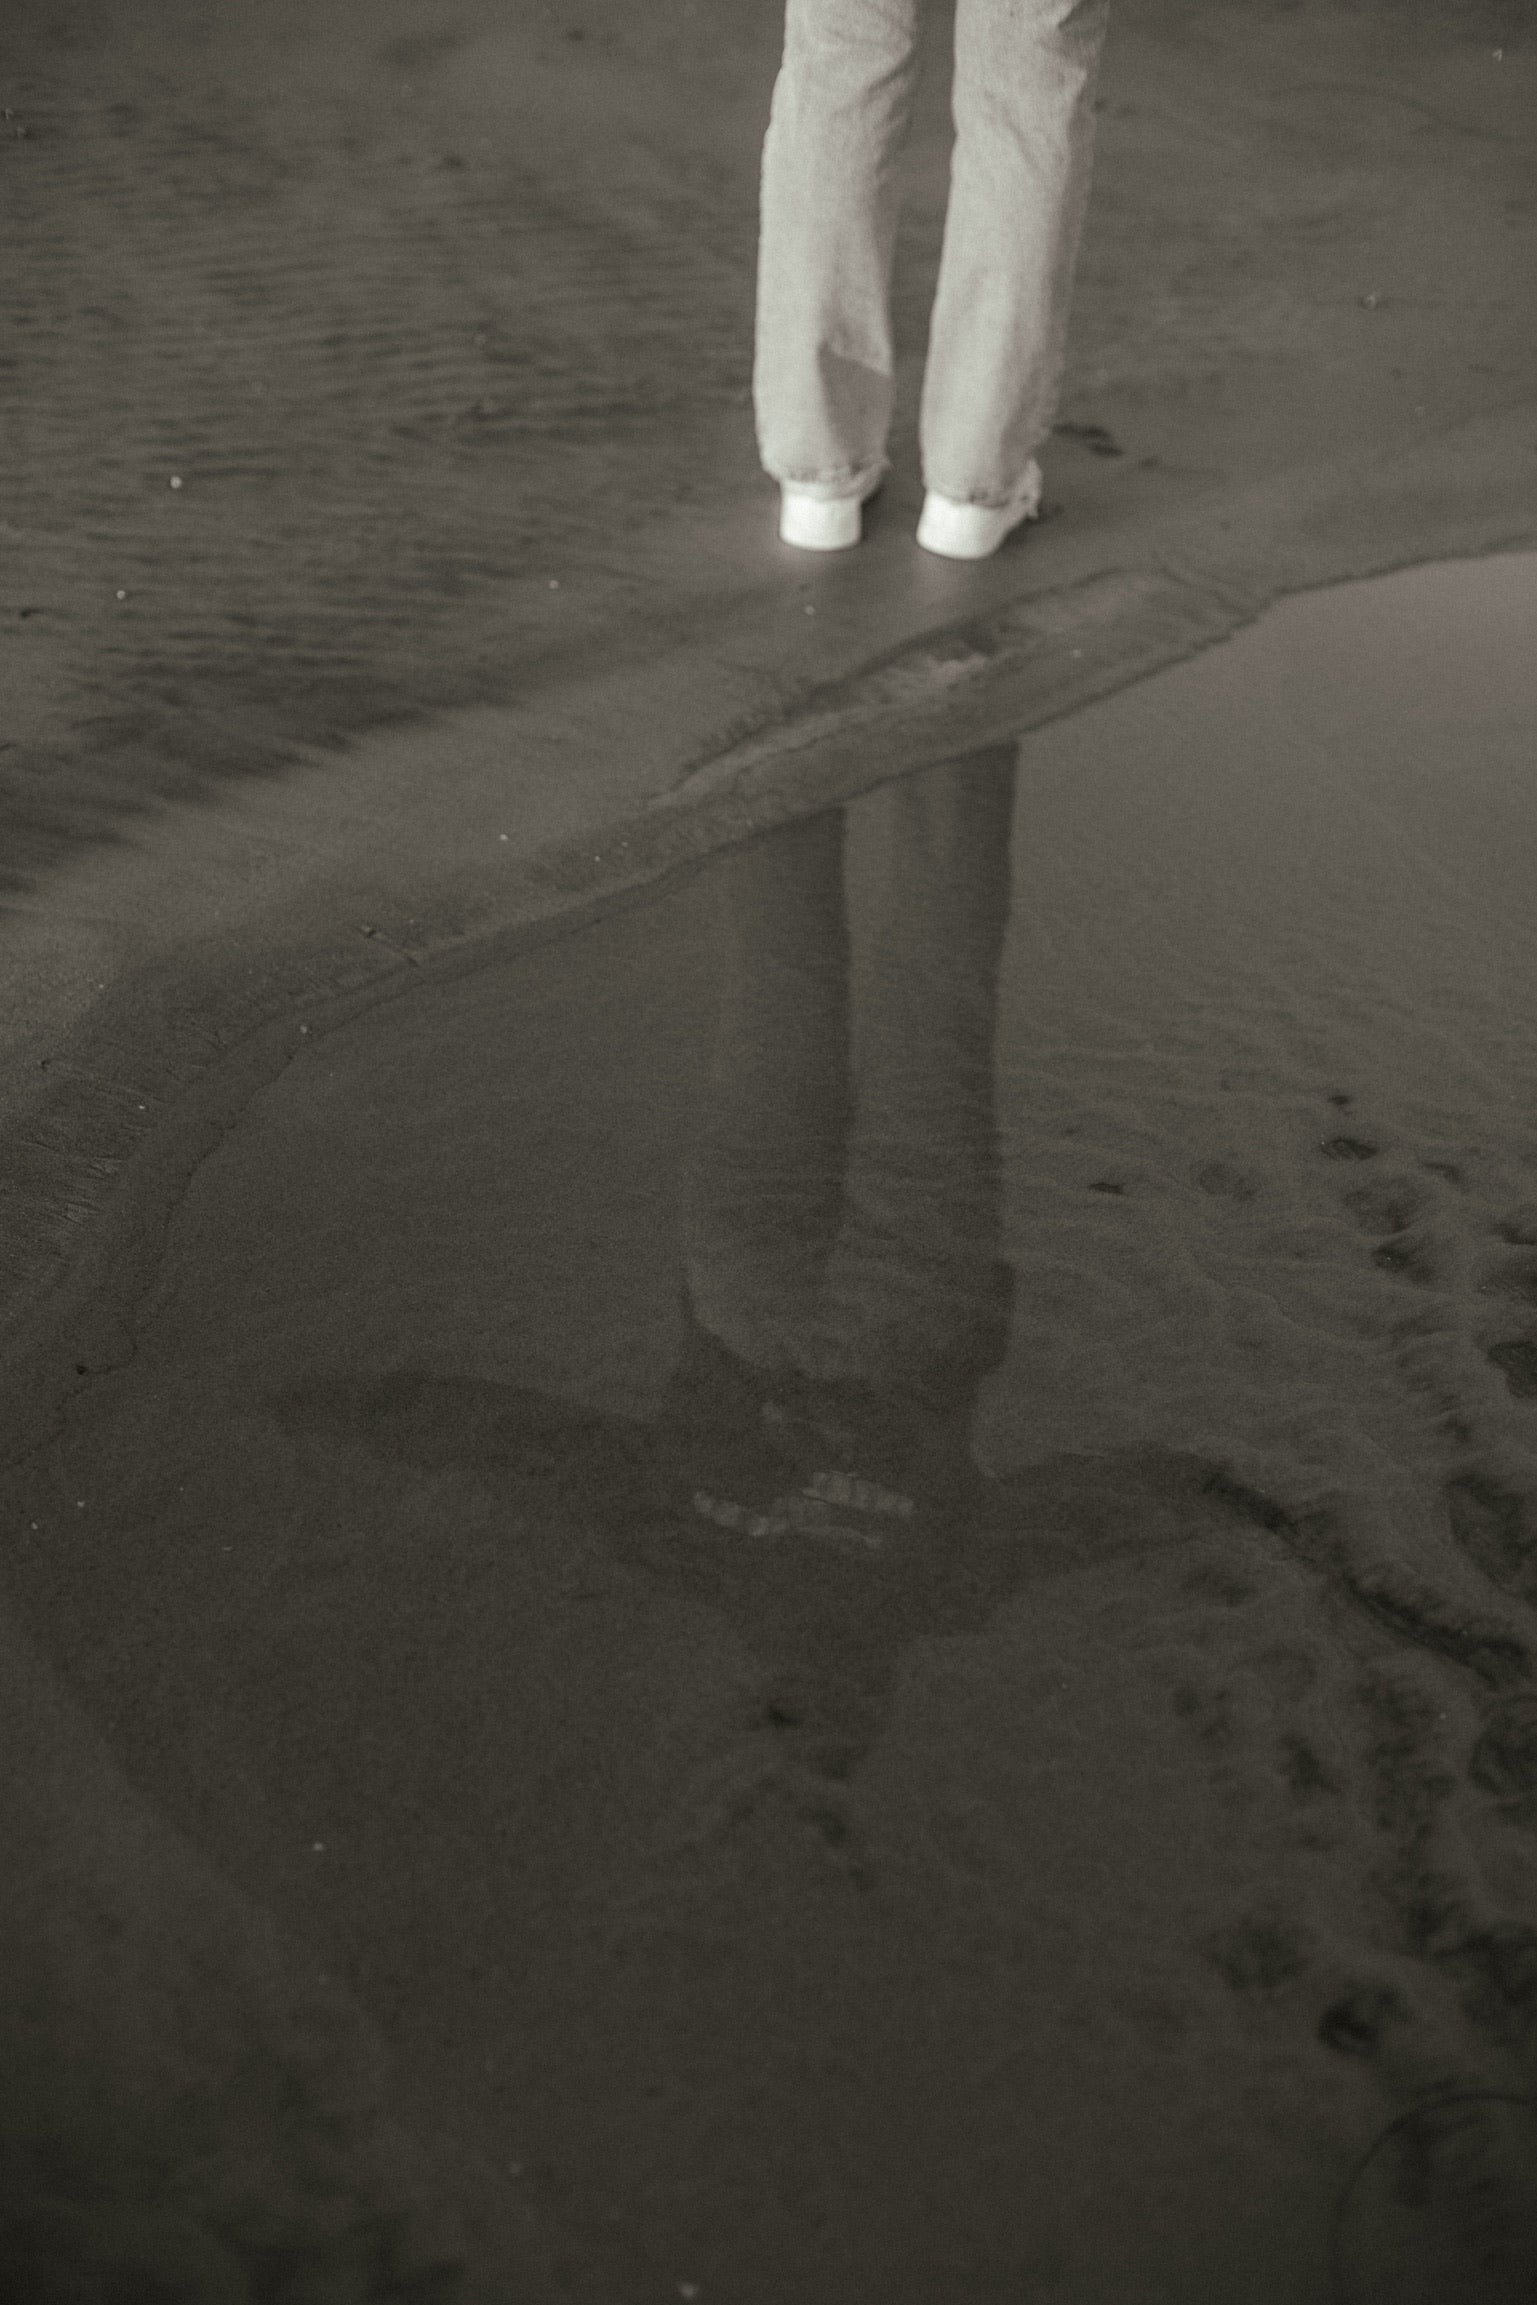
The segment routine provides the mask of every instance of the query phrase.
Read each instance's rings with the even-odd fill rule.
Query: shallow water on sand
[[[1529,2294],[1537,2223],[1521,2153],[1537,2070],[1537,790],[1537,559],[1436,568],[1290,602],[1223,647],[1059,725],[794,826],[538,950],[436,978],[316,1039],[237,1119],[176,1212],[130,1365],[84,1390],[14,1504],[37,1526],[14,1587],[137,1777],[221,1865],[335,1961],[388,2031],[409,2104],[462,2139],[476,2185],[526,2190],[566,2296],[842,2300],[1010,2299],[1411,2298],[1405,2267],[1436,2265],[1470,2301]]]

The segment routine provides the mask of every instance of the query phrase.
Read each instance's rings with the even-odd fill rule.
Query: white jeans
[[[921,403],[920,444],[925,485],[959,502],[1010,506],[1051,423],[1062,371],[1069,290],[1087,196],[1093,141],[1093,95],[1110,0],[956,0],[953,109],[956,131],[948,206]],[[916,79],[920,0],[787,0],[785,44],[763,151],[754,382],[758,442],[764,467],[773,477],[826,498],[866,494],[884,470],[894,382],[889,287],[898,221],[897,160],[906,134]]]

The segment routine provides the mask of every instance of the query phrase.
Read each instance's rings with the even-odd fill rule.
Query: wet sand
[[[1533,2275],[1533,1259],[1531,655],[1531,558],[1432,569],[1287,606],[1207,656],[929,782],[1008,779],[1010,922],[990,963],[924,874],[893,875],[906,798],[889,786],[849,806],[844,833],[857,1123],[834,1163],[919,1172],[934,1143],[932,1014],[984,1002],[998,1064],[971,1087],[998,1134],[998,1195],[965,1190],[916,1264],[899,1230],[854,1291],[858,1306],[1007,1257],[1016,1277],[1006,1354],[967,1398],[976,1490],[920,1493],[916,1520],[753,1537],[699,1514],[696,1444],[717,1487],[752,1475],[753,1443],[731,1422],[656,1441],[683,1345],[679,1292],[709,1293],[688,1180],[732,1079],[785,1114],[783,1163],[818,1166],[836,1054],[808,1030],[843,945],[812,904],[776,991],[740,926],[760,871],[790,900],[817,818],[520,948],[441,962],[325,1013],[253,1089],[231,1074],[201,1157],[122,1233],[125,1256],[33,1333],[36,1368],[81,1356],[38,1445],[7,1472],[8,1589],[136,1788],[288,1945],[370,2013],[392,2060],[385,2115],[417,2144],[393,2199],[429,2201],[491,2296],[987,2299],[1517,2299]]]
[[[1530,330],[1532,43],[1511,8],[1126,9],[1113,34],[1069,382],[1041,528],[972,570],[918,554],[910,452],[854,554],[815,568],[777,546],[746,404],[755,167],[779,31],[771,10],[622,12],[372,9],[25,13],[7,54],[8,263],[19,290],[1,813],[2,1509],[7,1551],[7,1844],[40,1894],[6,1900],[9,2258],[30,2295],[113,2263],[170,2294],[839,2297],[1426,2299],[1524,2280],[1532,2086],[1531,1302],[1530,561],[1427,570],[1341,606],[1328,581],[1537,540]],[[657,1479],[651,1424],[679,1355],[680,1193],[721,983],[718,850],[851,797],[852,925],[867,936],[898,775],[1031,732],[1017,759],[1011,926],[991,990],[1010,1342],[970,1418],[983,1487],[933,1548],[737,1549]],[[947,158],[942,77],[928,81],[900,277],[899,424],[911,428]]]

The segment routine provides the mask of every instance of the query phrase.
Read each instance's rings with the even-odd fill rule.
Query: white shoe
[[[933,553],[957,559],[978,559],[989,556],[1015,527],[1039,516],[1041,493],[1041,472],[1033,458],[1027,467],[1021,491],[1010,506],[994,507],[958,502],[928,490],[917,531],[918,544]]]
[[[827,499],[787,485],[782,487],[779,534],[782,541],[802,549],[832,551],[851,547],[861,542],[863,501],[876,490],[876,481],[862,495]]]

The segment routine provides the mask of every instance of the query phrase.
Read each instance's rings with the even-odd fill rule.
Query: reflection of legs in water
[[[858,1039],[858,1108],[845,1189],[843,1225],[826,1274],[815,1374],[915,1399],[942,1411],[969,1401],[980,1378],[1002,1358],[1007,1332],[1008,1270],[999,1263],[1000,1182],[993,1093],[997,977],[1007,916],[1015,748],[1009,746],[904,781],[889,790],[890,846],[885,902]]]
[[[787,828],[717,863],[722,929],[722,979],[713,1062],[684,1189],[684,1239],[691,1298],[698,1321],[742,1359],[763,1370],[799,1364],[840,1217],[851,1100],[849,1037],[849,956],[843,885],[844,817],[835,810]]]
[[[793,1477],[793,1466],[762,1420],[766,1400],[796,1375],[840,1215],[850,1104],[848,940],[844,904],[842,814],[829,811],[719,860],[721,978],[714,1053],[683,1189],[682,1221],[692,1332],[662,1416],[690,1465],[695,1508],[759,1530]]]
[[[890,834],[884,905],[859,1035],[858,1110],[852,1126],[842,817],[823,816],[742,852],[723,869],[728,954],[710,1091],[684,1196],[685,1244],[700,1366],[716,1340],[715,1399],[732,1394],[736,1431],[751,1443],[759,1487],[785,1471],[775,1448],[788,1451],[839,1507],[851,1501],[847,1475],[905,1482],[937,1439],[961,1462],[976,1383],[1001,1357],[1007,1333],[1007,1269],[998,1263],[999,1189],[992,1096],[996,978],[1007,909],[1013,747],[914,778],[881,796]]]

